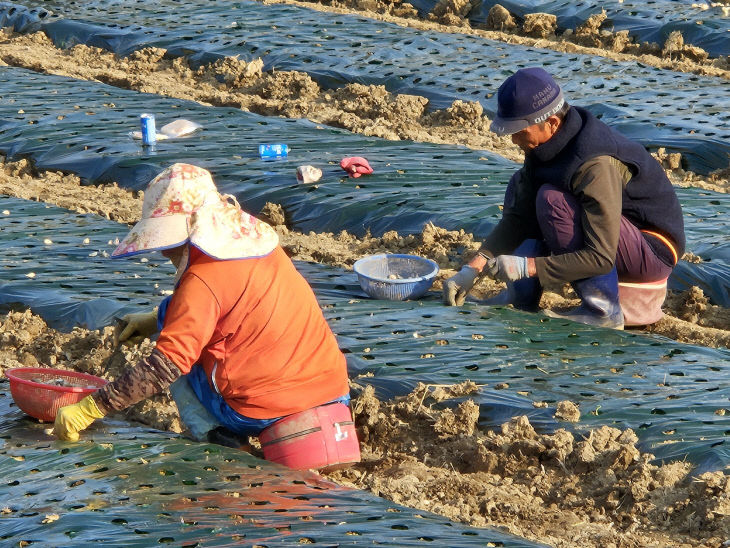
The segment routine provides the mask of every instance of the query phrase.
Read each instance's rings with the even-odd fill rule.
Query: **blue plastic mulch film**
[[[583,23],[592,15],[606,11],[607,19],[603,27],[615,32],[625,30],[639,42],[654,42],[662,46],[671,32],[680,30],[686,43],[700,47],[714,57],[730,55],[730,41],[727,36],[730,31],[730,19],[720,3],[709,1],[689,2],[669,0],[655,0],[650,2],[634,0],[624,0],[620,2],[602,2],[595,0],[584,0],[576,2],[533,0],[488,0],[480,2],[466,17],[475,24],[485,24],[490,9],[496,4],[500,4],[513,14],[522,18],[529,13],[548,13],[556,16],[559,30],[574,29]],[[410,3],[416,7],[421,15],[429,13],[436,4],[437,0],[415,0]]]
[[[157,253],[144,254],[131,258],[111,259],[109,255],[128,231],[127,227],[89,214],[83,215],[37,202],[0,196],[0,243],[4,251],[0,256],[0,305],[6,309],[16,305],[28,307],[43,317],[51,327],[68,332],[76,325],[97,330],[127,313],[151,309],[173,290],[174,269],[169,261]],[[356,279],[350,276],[343,280],[342,273],[334,270],[324,271],[317,266],[300,263],[298,267],[317,291],[320,302],[325,303],[364,295]]]
[[[465,526],[426,512],[409,509],[362,491],[342,488],[312,473],[298,472],[255,458],[242,451],[221,446],[191,442],[178,436],[108,419],[98,421],[84,433],[84,440],[77,443],[59,442],[43,432],[44,425],[27,417],[13,404],[6,381],[0,383],[0,457],[3,462],[3,476],[0,488],[0,545],[78,546],[89,542],[128,547],[165,544],[188,547],[220,546],[365,545],[404,546],[474,546],[533,547],[544,546],[499,531]]]
[[[504,308],[469,305],[445,310],[437,300],[401,303],[367,303],[373,315],[363,314],[366,303],[338,303],[326,312],[341,345],[349,354],[352,370],[375,375],[361,381],[373,385],[386,397],[409,391],[419,382],[430,384],[451,384],[469,380],[486,386],[473,398],[480,406],[480,426],[490,429],[517,415],[527,415],[532,423],[544,431],[566,426],[552,419],[555,403],[568,399],[578,404],[582,413],[578,431],[606,424],[620,428],[634,428],[639,438],[639,447],[662,460],[687,459],[701,470],[730,466],[730,430],[724,427],[726,419],[715,411],[726,409],[730,395],[730,381],[724,373],[730,352],[681,344],[667,339],[628,332],[592,329],[588,326]],[[551,402],[553,410],[533,407],[532,401]]]
[[[68,332],[76,325],[97,329],[130,312],[149,309],[159,303],[165,291],[172,291],[170,276],[174,275],[174,268],[163,256],[155,254],[131,260],[113,260],[108,257],[114,247],[114,242],[125,236],[127,230],[124,225],[111,222],[101,222],[98,216],[77,214],[41,203],[0,196],[0,241],[2,248],[0,283],[0,304],[6,307],[16,304],[25,305],[44,318],[50,326]]]
[[[427,221],[451,230],[462,228],[483,238],[498,221],[507,181],[519,165],[493,154],[452,146],[384,140],[318,126],[307,121],[263,117],[235,109],[206,107],[194,102],[153,96],[100,84],[0,66],[0,76],[8,93],[0,98],[0,151],[10,158],[30,157],[39,169],[73,171],[89,183],[116,182],[129,189],[143,189],[155,175],[174,162],[188,162],[210,169],[220,190],[235,195],[244,208],[256,215],[267,201],[283,205],[293,229],[304,231],[349,231],[358,235],[396,230],[402,234],[420,232]],[[670,288],[683,289],[697,284],[715,304],[729,306],[730,264],[729,195],[691,189],[676,189],[684,209],[689,250],[709,262],[682,266],[670,280]],[[156,111],[159,125],[180,116],[202,124],[205,128],[191,138],[159,141],[154,150],[143,147],[127,135],[138,126],[140,112]],[[352,180],[339,167],[339,159],[355,152],[368,158],[376,173]],[[269,162],[258,157],[258,144],[264,141],[288,143],[291,150],[287,158]],[[296,165],[323,165],[326,173],[316,186],[296,183]]]
[[[34,24],[15,25],[27,30],[43,29],[59,47],[67,47],[80,43],[104,48],[124,55],[147,46],[166,47],[169,56],[185,56],[193,63],[208,62],[224,56],[238,55],[241,59],[263,58],[265,69],[306,71],[324,87],[338,87],[350,82],[384,85],[391,92],[427,96],[433,108],[445,108],[457,99],[480,102],[491,117],[496,109],[495,91],[504,79],[519,67],[542,65],[562,84],[567,101],[585,107],[624,134],[652,149],[663,147],[683,154],[686,169],[702,174],[727,167],[730,150],[730,90],[723,78],[702,77],[648,67],[636,62],[619,62],[587,55],[569,54],[487,40],[476,36],[422,31],[353,15],[328,14],[292,5],[265,5],[251,1],[231,2],[200,0],[150,2],[101,0],[89,2],[37,2],[26,0],[23,5],[53,10],[57,17],[48,15]],[[0,3],[0,21],[9,27],[21,16],[28,20],[28,8],[17,4]],[[180,19],[180,10],[191,16]],[[453,78],[457,66],[459,78]]]
[[[359,287],[356,274],[316,264],[295,263],[312,287],[347,358],[350,373],[357,383],[373,384],[382,399],[410,392],[418,382],[430,384],[453,384],[468,380],[484,386],[473,398],[480,406],[480,423],[485,429],[496,426],[517,415],[527,415],[535,426],[547,431],[567,424],[553,420],[554,404],[567,398],[580,406],[582,421],[571,428],[581,430],[605,424],[636,429],[641,449],[655,454],[658,459],[688,459],[700,470],[730,467],[730,432],[719,410],[729,408],[730,380],[725,373],[730,351],[691,346],[657,336],[602,329],[500,307],[486,307],[469,303],[462,307],[444,307],[435,291],[418,301],[400,302],[368,299]],[[159,265],[162,259],[158,254],[115,260],[103,256],[114,248],[108,242],[113,233],[126,234],[124,226],[90,215],[82,216],[34,202],[4,197],[7,214],[1,217],[0,236],[4,251],[0,258],[0,270],[6,280],[0,295],[10,294],[13,304],[30,306],[52,326],[67,326],[90,317],[89,328],[99,328],[115,313],[108,303],[129,311],[157,304],[172,282],[172,267]],[[534,400],[552,403],[553,409],[533,407]],[[77,281],[70,272],[82,273]]]
[[[505,185],[517,165],[497,155],[460,147],[382,140],[315,125],[307,121],[257,116],[237,109],[205,107],[197,103],[122,90],[107,85],[0,67],[5,93],[0,99],[0,151],[10,158],[30,157],[38,168],[72,172],[93,183],[116,181],[128,189],[143,189],[156,174],[174,162],[189,162],[211,170],[219,190],[235,194],[244,208],[256,214],[267,201],[281,203],[297,230],[371,232],[379,234],[392,229],[408,233],[419,232],[427,221],[448,228],[461,228],[484,235],[498,218]],[[139,114],[150,110],[157,113],[157,124],[181,117],[201,123],[205,129],[190,138],[158,141],[154,152],[128,137],[127,133],[139,127]],[[378,175],[352,179],[338,166],[341,159],[354,153],[368,157]],[[286,142],[291,150],[286,158],[272,161],[259,159],[257,150],[259,142]],[[298,184],[295,175],[297,165],[321,165],[326,173],[317,185]]]
[[[682,205],[688,251],[702,258],[702,263],[690,263],[682,260],[676,265],[668,281],[668,287],[673,290],[682,291],[694,286],[699,286],[715,305],[730,307],[730,195],[713,193],[695,189],[675,188]]]
[[[679,262],[674,269],[667,284],[670,289],[682,291],[694,286],[699,286],[715,305],[730,307],[730,196],[688,189],[676,189],[683,208],[685,228],[688,239],[688,250],[702,258],[703,262],[699,263]]]
[[[546,13],[556,15],[559,30],[574,29],[583,23],[592,15],[605,11],[608,17],[604,27],[615,32],[625,30],[638,41],[655,42],[661,46],[672,31],[681,31],[686,43],[701,47],[713,57],[717,57],[730,54],[730,43],[726,35],[730,29],[730,20],[721,2],[702,1],[694,3],[669,0],[656,0],[649,2],[626,0],[614,4],[595,1],[565,2],[561,0],[546,1],[542,0],[488,0],[477,3],[467,15],[469,21],[478,25],[486,22],[489,10],[496,4],[500,4],[513,14],[521,18],[530,13]],[[100,6],[108,7],[112,2],[89,2],[81,7],[58,1],[30,1],[23,4],[37,7],[28,15],[17,16],[16,30],[22,30],[50,15],[44,8],[63,14],[68,18],[86,16],[88,12]],[[145,26],[153,22],[155,13],[180,4],[176,2],[158,2],[153,7],[141,2],[124,2],[125,17],[143,17]],[[427,16],[437,4],[437,0],[414,0],[410,2],[423,18]]]

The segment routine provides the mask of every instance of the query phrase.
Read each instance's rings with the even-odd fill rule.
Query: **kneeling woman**
[[[241,210],[233,197],[219,194],[208,171],[189,164],[173,164],[150,182],[145,192],[142,217],[111,256],[124,257],[158,250],[177,267],[174,293],[154,312],[128,315],[120,341],[136,334],[147,336],[160,331],[153,353],[115,380],[76,404],[59,409],[53,429],[59,438],[73,442],[96,419],[123,409],[170,387],[182,419],[194,439],[201,441],[233,440],[257,434],[283,417],[329,403],[349,403],[349,393],[346,363],[311,289],[279,245],[273,228]]]

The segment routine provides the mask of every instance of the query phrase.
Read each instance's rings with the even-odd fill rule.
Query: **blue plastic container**
[[[149,146],[155,144],[156,140],[156,135],[155,118],[154,114],[144,113],[140,115],[140,123],[142,139],[142,145]]]
[[[357,275],[361,288],[373,298],[389,300],[402,300],[417,299],[430,289],[439,270],[438,264],[431,260],[414,255],[398,254],[379,254],[360,259],[354,263],[353,268]]]

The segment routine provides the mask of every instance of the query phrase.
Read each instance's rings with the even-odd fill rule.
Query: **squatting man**
[[[546,310],[548,315],[593,325],[621,329],[624,325],[624,316],[619,298],[619,281],[641,284],[666,280],[686,247],[681,207],[673,187],[662,167],[643,146],[621,135],[584,109],[566,103],[561,88],[544,69],[533,67],[518,70],[503,82],[498,91],[498,110],[490,129],[499,135],[511,135],[512,142],[525,151],[524,164],[511,178],[505,193],[502,218],[484,240],[478,253],[453,276],[443,283],[443,301],[449,305],[461,305],[479,276],[487,274],[507,283],[507,289],[487,304],[511,304],[520,309],[537,311],[543,287],[558,287],[569,281],[582,301],[579,307],[562,314]],[[648,308],[661,306],[666,292],[664,288],[661,299],[648,303]]]

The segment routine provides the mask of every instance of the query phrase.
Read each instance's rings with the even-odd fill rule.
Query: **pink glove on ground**
[[[346,158],[343,158],[340,163],[341,168],[348,172],[351,177],[357,178],[364,174],[372,174],[373,170],[366,159],[362,157],[350,157]]]

